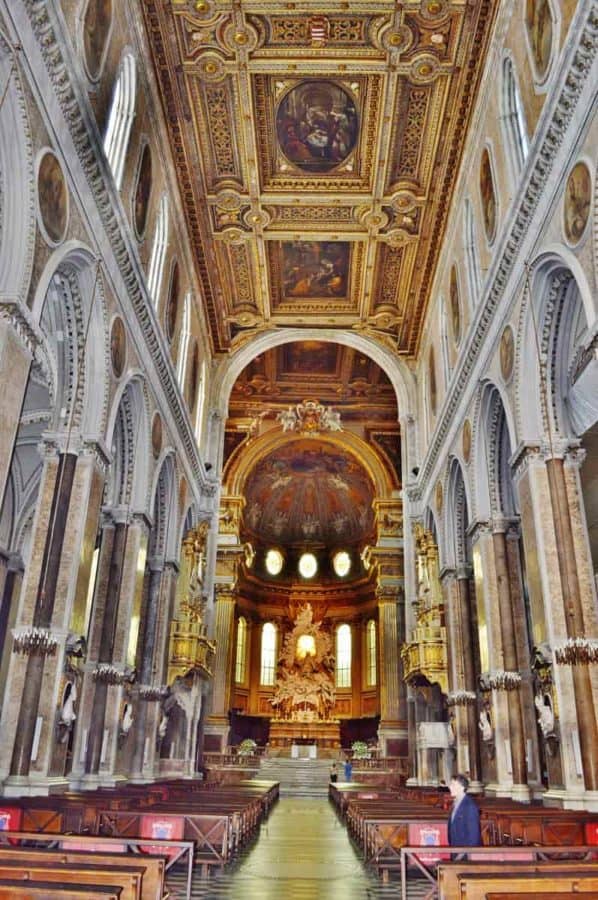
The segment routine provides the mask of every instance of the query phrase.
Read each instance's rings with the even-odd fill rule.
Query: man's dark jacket
[[[466,793],[460,802],[454,815],[449,818],[448,829],[449,846],[481,846],[480,814],[476,802]]]

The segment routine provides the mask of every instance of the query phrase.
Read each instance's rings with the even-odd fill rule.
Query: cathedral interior
[[[431,789],[464,772],[474,794],[589,813],[598,811],[598,193],[598,4],[593,0],[374,0],[289,3],[261,0],[0,0],[0,792],[2,799],[130,786],[224,771],[247,752],[252,759],[364,757],[371,780],[390,772],[404,785]]]

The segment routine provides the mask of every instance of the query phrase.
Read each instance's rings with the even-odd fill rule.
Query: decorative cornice
[[[82,168],[95,201],[132,307],[135,312],[148,350],[178,430],[182,445],[185,449],[191,468],[200,488],[206,483],[206,477],[193,432],[184,408],[171,363],[158,336],[151,304],[131,247],[115,210],[114,188],[110,175],[98,158],[97,147],[97,131],[73,73],[75,69],[64,56],[63,47],[68,45],[68,41],[56,35],[56,19],[50,12],[51,0],[23,0],[38,45]]]
[[[421,499],[424,486],[433,481],[433,471],[443,451],[460,402],[465,394],[484,342],[488,334],[498,308],[504,313],[503,297],[543,191],[549,181],[555,160],[575,111],[598,48],[598,17],[593,3],[584,24],[577,31],[577,44],[571,51],[569,65],[562,75],[561,88],[552,103],[552,112],[545,125],[542,140],[538,142],[535,159],[528,164],[527,182],[521,186],[519,206],[513,211],[511,227],[502,239],[502,253],[498,254],[487,284],[485,300],[480,304],[479,312],[470,329],[469,343],[459,362],[438,417],[435,431],[419,474],[417,487],[409,492],[410,499]]]

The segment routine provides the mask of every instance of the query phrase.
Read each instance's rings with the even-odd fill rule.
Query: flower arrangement
[[[560,665],[586,665],[598,662],[598,640],[581,637],[569,638],[560,646],[555,649],[555,654],[556,662]]]
[[[353,742],[352,746],[353,756],[354,759],[366,759],[370,757],[370,752],[368,747],[366,743],[358,740]]]
[[[249,738],[245,738],[239,745],[237,753],[240,756],[250,756],[255,754],[257,749],[257,745],[254,739]]]

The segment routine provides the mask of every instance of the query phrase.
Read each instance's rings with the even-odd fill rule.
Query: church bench
[[[595,862],[589,860],[585,861],[573,860],[569,862],[564,860],[545,861],[495,860],[489,859],[483,860],[466,860],[455,862],[441,862],[438,867],[438,891],[440,900],[451,900],[459,896],[459,889],[460,880],[472,876],[479,877],[504,877],[506,873],[513,875],[538,875],[549,881],[553,873],[567,872],[571,866],[571,871],[597,874],[598,869]]]
[[[579,891],[559,891],[534,892],[534,900],[574,900],[580,896]],[[526,892],[519,892],[513,893],[509,891],[508,893],[500,892],[497,893],[493,892],[486,894],[486,900],[529,900],[530,894]]]
[[[557,894],[560,890],[583,894],[598,893],[598,872],[594,864],[591,871],[584,871],[573,864],[569,867],[551,871],[545,874],[537,870],[526,873],[509,871],[494,875],[482,873],[466,874],[458,878],[458,892],[450,895],[450,900],[486,900],[488,893],[503,891],[508,887],[508,892],[533,895],[548,888]],[[449,900],[449,894],[440,894],[440,900]]]
[[[32,863],[47,863],[52,862],[66,864],[97,864],[103,867],[115,865],[120,866],[124,863],[128,865],[133,864],[142,871],[143,900],[162,900],[164,895],[165,861],[164,857],[125,853],[110,853],[102,851],[89,851],[68,849],[64,847],[56,850],[46,849],[37,849],[30,847],[0,846],[0,866],[7,859]]]
[[[0,898],[8,898],[22,900],[89,900],[96,897],[102,900],[121,900],[122,890],[118,885],[106,886],[74,883],[60,886],[55,883],[38,881],[25,883],[19,880],[7,879],[0,879]]]
[[[562,810],[538,806],[522,807],[518,805],[499,806],[489,805],[484,800],[481,810],[481,821],[489,830],[494,844],[582,844],[590,842],[590,836],[598,819],[597,815],[580,811]]]
[[[160,863],[159,872],[160,877],[159,888],[155,884],[147,900],[152,900],[154,888],[158,897],[166,895],[164,888],[164,880],[168,878],[168,871],[175,864],[185,861],[187,868],[187,900],[191,897],[194,843],[190,841],[150,839],[130,837],[123,839],[100,836],[76,835],[62,835],[0,831],[0,848],[4,849],[8,847],[14,851],[25,850],[38,852],[44,847],[61,854],[90,854],[99,856],[104,853],[117,855],[117,864],[121,864],[124,860],[132,859],[136,865],[143,866],[145,861],[150,864],[150,874],[156,870],[152,867],[152,860],[158,859]]]
[[[86,863],[34,862],[13,859],[11,860],[0,860],[0,879],[9,879],[29,882],[34,881],[52,882],[59,885],[74,883],[98,886],[102,885],[117,886],[121,888],[120,900],[143,900],[142,887],[143,869],[135,866],[113,865],[104,867],[100,862]]]
[[[169,807],[169,811],[152,811],[152,815],[129,811],[100,811],[97,822],[98,832],[114,838],[134,839],[139,842],[143,839],[143,846],[153,844],[159,838],[190,841],[194,846],[194,861],[202,866],[202,871],[205,875],[211,866],[222,867],[228,860],[232,852],[232,817],[220,811],[213,813],[201,813],[196,810],[175,812]]]

